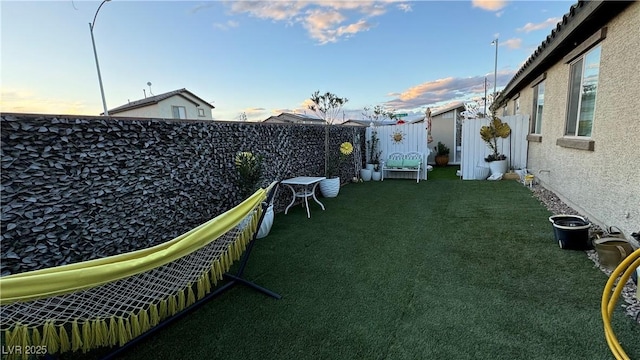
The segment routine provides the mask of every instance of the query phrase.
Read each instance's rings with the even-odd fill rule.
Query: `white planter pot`
[[[338,195],[340,188],[340,177],[336,177],[322,180],[319,184],[320,190],[323,197],[335,197]]]
[[[273,224],[274,219],[274,215],[273,204],[272,204],[270,205],[269,205],[266,211],[262,222],[257,234],[256,238],[258,239],[266,237],[268,235]]]
[[[372,176],[372,170],[365,169],[361,169],[360,172],[360,176],[363,181],[370,181]]]
[[[367,163],[365,168],[368,170],[369,170],[373,171],[374,169],[374,164]]]
[[[488,167],[480,166],[476,166],[474,173],[474,179],[477,180],[485,180],[489,177],[490,173],[490,168]]]
[[[490,170],[491,175],[499,173],[504,174],[507,172],[507,160],[499,160],[497,161],[493,161],[488,163]]]
[[[374,181],[380,181],[381,179],[381,172],[379,171],[374,171],[371,176],[371,179]]]

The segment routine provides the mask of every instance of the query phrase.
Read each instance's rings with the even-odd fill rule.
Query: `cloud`
[[[339,11],[324,11],[317,9],[306,12],[308,13],[304,26],[308,31],[311,37],[317,40],[322,44],[329,42],[335,42],[337,39],[336,32],[333,28],[335,25],[340,23],[346,19]]]
[[[289,25],[301,25],[307,32],[309,36],[321,45],[336,42],[372,28],[373,26],[369,19],[385,14],[391,4],[395,4],[402,11],[411,11],[411,6],[404,1],[393,0],[379,1],[328,1],[317,0],[313,1],[232,1],[229,5],[233,13],[244,14],[261,19],[271,20],[275,22],[285,22]]]
[[[425,82],[408,88],[402,91],[386,94],[391,99],[381,104],[386,110],[394,110],[400,112],[405,112],[409,114],[408,119],[418,118],[424,115],[426,106],[436,110],[456,102],[464,102],[483,97],[485,92],[485,76],[487,80],[486,87],[487,94],[493,92],[493,73],[485,75],[481,75],[464,78],[449,77]],[[283,112],[302,114],[313,117],[318,116],[307,107],[312,103],[307,97],[296,109],[273,109],[270,114],[263,116],[260,121],[271,115],[277,115]],[[497,77],[498,89],[504,86],[515,74],[514,70],[504,69],[498,71]],[[345,107],[343,111],[345,119],[362,119],[362,109],[357,109]],[[340,113],[338,122],[342,122],[342,112]],[[247,110],[248,119],[252,119]]]
[[[507,46],[510,49],[520,49],[522,46],[522,39],[518,38],[511,38],[513,39],[509,39],[501,43],[501,45]]]
[[[490,11],[496,11],[501,9],[506,6],[507,2],[506,0],[472,0],[472,6],[475,7]]]
[[[561,22],[561,18],[555,17],[553,18],[549,18],[543,22],[535,24],[533,23],[529,23],[525,24],[522,28],[518,28],[517,31],[519,32],[523,32],[528,33],[533,31],[542,30],[555,27],[560,20]]]
[[[210,3],[204,3],[195,6],[189,10],[189,13],[193,14],[198,12],[199,11],[204,10],[208,8],[212,7],[216,4]]]
[[[44,97],[27,90],[3,90],[0,96],[0,111],[5,112],[34,113],[57,114],[80,115],[97,115],[101,112],[96,109],[89,110],[87,104],[79,101],[70,101],[56,98],[50,94]]]
[[[251,108],[246,108],[241,111],[245,113],[247,117],[247,121],[262,121],[272,115],[266,108],[262,107],[249,107]]]
[[[315,104],[310,100],[312,99],[308,98],[301,103],[300,108],[304,109],[305,110],[313,112],[314,111],[309,110],[309,106]]]
[[[225,23],[214,23],[213,26],[221,30],[228,30],[231,28],[236,28],[239,26],[239,22],[231,20],[229,20]]]
[[[412,8],[410,4],[407,3],[397,4],[398,9],[399,9],[405,12],[411,12],[412,10]]]
[[[391,93],[387,96],[394,98],[384,103],[384,107],[405,111],[423,112],[423,109],[428,106],[435,107],[442,106],[453,101],[462,101],[484,95],[484,76],[474,76],[466,78],[457,78],[451,77],[425,82],[409,88],[399,93]],[[516,71],[508,70],[500,70],[497,77],[498,86],[506,84],[513,76]],[[488,91],[492,93],[493,81],[493,76],[487,78]]]
[[[231,1],[231,10],[235,13],[246,13],[254,17],[264,19],[270,19],[276,21],[293,21],[299,16],[301,11],[309,4],[305,2],[287,1]]]

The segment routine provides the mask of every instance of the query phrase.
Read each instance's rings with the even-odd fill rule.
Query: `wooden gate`
[[[427,179],[426,162],[431,151],[427,143],[427,135],[424,122],[415,124],[406,124],[385,126],[369,127],[366,130],[366,139],[371,140],[371,132],[375,129],[380,140],[379,145],[382,152],[380,157],[381,161],[387,158],[389,154],[396,152],[406,153],[415,151],[423,154],[422,162],[424,165],[420,175],[421,179]],[[391,172],[388,175],[394,178],[413,178],[415,181],[415,173]],[[366,155],[368,162],[369,158],[368,151]],[[384,178],[387,178],[387,173]]]
[[[480,128],[485,125],[489,124],[489,118],[476,118],[474,119],[464,119],[462,126],[462,155],[461,162],[462,178],[465,180],[485,180],[488,176],[488,166],[484,159],[491,151],[480,136]],[[511,129],[511,135],[505,139],[498,139],[498,146],[499,152],[507,156],[509,167],[515,169],[525,169],[527,165],[527,159],[528,143],[526,138],[529,130],[529,115],[515,115],[500,117],[502,121],[508,124]]]

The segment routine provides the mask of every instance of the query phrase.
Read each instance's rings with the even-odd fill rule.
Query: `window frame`
[[[577,46],[562,59],[565,64],[571,64],[584,58],[584,56],[601,43],[606,37],[607,31],[607,27],[603,27]],[[595,143],[591,137],[579,136],[563,135],[563,137],[558,138],[555,145],[563,147],[589,151],[594,151]],[[564,132],[566,135],[566,130],[569,108],[569,101],[567,101],[567,113],[565,116],[565,128]],[[600,63],[602,60],[602,48],[601,50]],[[571,71],[571,67],[569,67],[569,71]],[[594,112],[595,110],[595,102],[594,104]]]
[[[197,107],[198,112],[198,116],[201,117],[206,117],[204,108],[199,107],[198,109]]]
[[[542,124],[544,109],[544,93],[546,89],[545,85],[546,75],[546,71],[532,83],[533,103],[531,118],[531,123],[529,133],[533,135],[542,135]],[[542,89],[542,101],[540,104],[540,89]]]
[[[588,139],[592,137],[593,133],[593,125],[595,121],[595,117],[597,94],[597,90],[600,76],[600,65],[602,57],[602,49],[600,44],[596,44],[577,57],[570,63],[569,76],[569,82],[565,123],[564,136],[582,139]],[[598,57],[597,61],[598,65],[597,72],[595,75],[595,88],[593,96],[593,105],[588,109],[584,108],[585,93],[584,90],[586,83],[589,62],[587,61],[590,55],[594,54],[597,49]],[[590,112],[590,128],[586,134],[581,134],[581,130],[584,131],[580,123],[585,112]],[[578,75],[580,81],[577,83]]]
[[[184,106],[174,105],[173,104],[171,108],[172,110],[172,118],[175,119],[187,119],[187,114],[186,107]],[[184,113],[184,118],[180,117],[181,113],[180,114],[180,109],[182,109]],[[178,116],[177,118],[176,116],[176,110],[179,112],[177,112]]]

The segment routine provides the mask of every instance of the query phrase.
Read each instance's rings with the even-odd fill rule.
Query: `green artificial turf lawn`
[[[292,207],[288,215],[277,214],[270,236],[257,241],[245,273],[247,278],[282,295],[282,300],[275,300],[240,284],[127,351],[126,359],[556,359],[613,359],[604,337],[600,308],[601,293],[608,278],[581,251],[563,250],[556,245],[546,209],[534,198],[529,190],[515,181],[461,181],[455,175],[455,167],[433,169],[429,181],[389,180],[343,186],[337,198],[321,199],[327,210],[312,203],[310,220],[301,206]],[[617,310],[612,327],[631,358],[640,358],[640,326]]]

